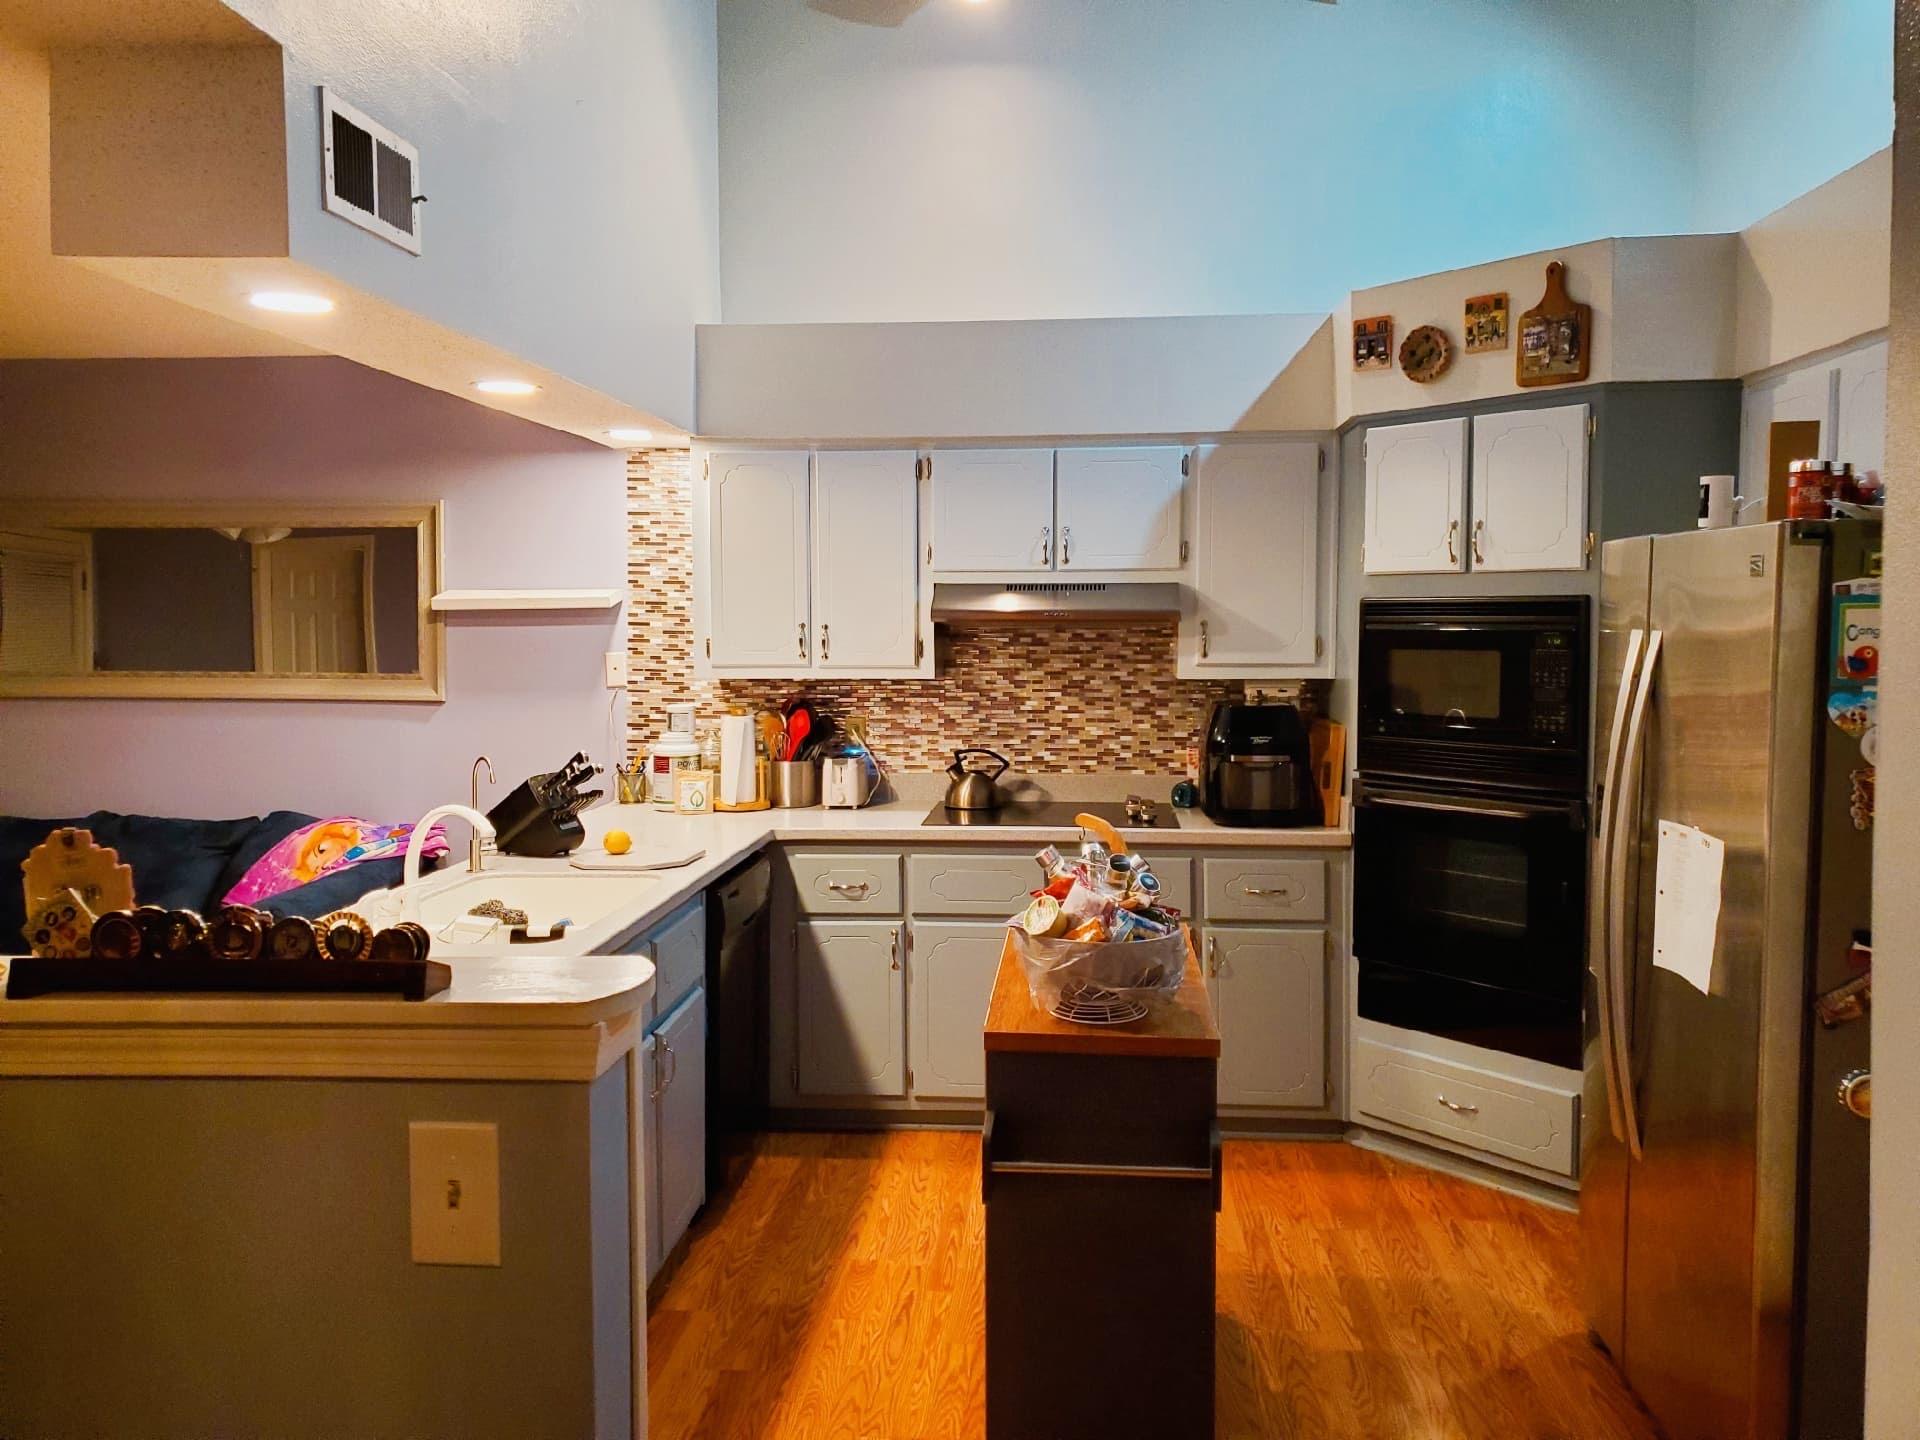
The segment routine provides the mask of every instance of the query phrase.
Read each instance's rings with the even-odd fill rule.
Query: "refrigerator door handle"
[[[1638,690],[1635,695],[1622,759],[1614,815],[1614,837],[1609,853],[1608,922],[1611,980],[1609,1002],[1613,1029],[1616,1079],[1619,1088],[1625,1139],[1633,1159],[1643,1159],[1642,1137],[1633,1069],[1632,1021],[1623,978],[1634,958],[1625,952],[1626,887],[1628,847],[1638,845],[1641,776],[1646,714],[1656,676],[1662,638],[1660,630],[1649,630]]]
[[[1593,947],[1596,971],[1596,995],[1602,1071],[1605,1082],[1610,1130],[1615,1140],[1625,1142],[1620,1096],[1620,1078],[1616,1072],[1611,996],[1615,985],[1608,902],[1614,840],[1613,819],[1616,812],[1619,783],[1618,765],[1646,632],[1636,627],[1629,632],[1601,780],[1600,813],[1597,818],[1596,901],[1597,944]]]

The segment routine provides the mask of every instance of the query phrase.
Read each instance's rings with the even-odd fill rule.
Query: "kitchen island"
[[[1182,985],[1139,1021],[1107,1027],[1065,1023],[1035,1006],[1011,938],[1004,947],[984,1028],[987,1109],[981,1147],[982,1191],[986,1209],[987,1412],[989,1440],[1047,1435],[1058,1440],[1212,1434],[1214,1426],[1215,1221],[1222,1177],[1215,1090],[1220,1041],[1202,975],[1190,951]]]

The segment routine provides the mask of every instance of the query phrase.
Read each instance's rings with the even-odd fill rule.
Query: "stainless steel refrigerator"
[[[1865,981],[1859,972],[1869,919],[1870,836],[1851,813],[1872,791],[1859,737],[1829,720],[1832,584],[1866,572],[1877,526],[1781,523],[1610,542],[1603,547],[1597,666],[1593,868],[1585,1022],[1581,1224],[1589,1325],[1671,1440],[1849,1440],[1861,1432],[1866,1277],[1867,1123],[1837,1098],[1843,1078],[1867,1067],[1868,1023],[1845,1018]],[[1717,906],[1706,989],[1653,960],[1656,916],[1683,888],[1675,871],[1658,887],[1661,822],[1690,826],[1724,843]],[[1831,1029],[1812,1015],[1820,996],[1830,997]]]

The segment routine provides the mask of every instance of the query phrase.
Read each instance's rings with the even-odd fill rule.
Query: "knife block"
[[[546,793],[554,772],[528,777],[489,811],[487,817],[495,829],[495,846],[502,853],[526,857],[549,858],[568,854],[578,848],[584,839],[584,828],[577,816],[557,813]]]

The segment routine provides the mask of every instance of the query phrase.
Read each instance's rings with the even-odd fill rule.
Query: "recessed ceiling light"
[[[295,291],[263,291],[252,293],[249,298],[254,307],[273,312],[308,315],[329,313],[336,307],[331,299],[322,295]]]
[[[609,437],[619,441],[637,444],[644,444],[652,441],[653,433],[650,429],[634,427],[611,427],[607,432]]]
[[[474,382],[474,388],[486,394],[504,396],[525,396],[535,394],[540,388],[533,383],[524,380],[507,378],[490,378]]]

